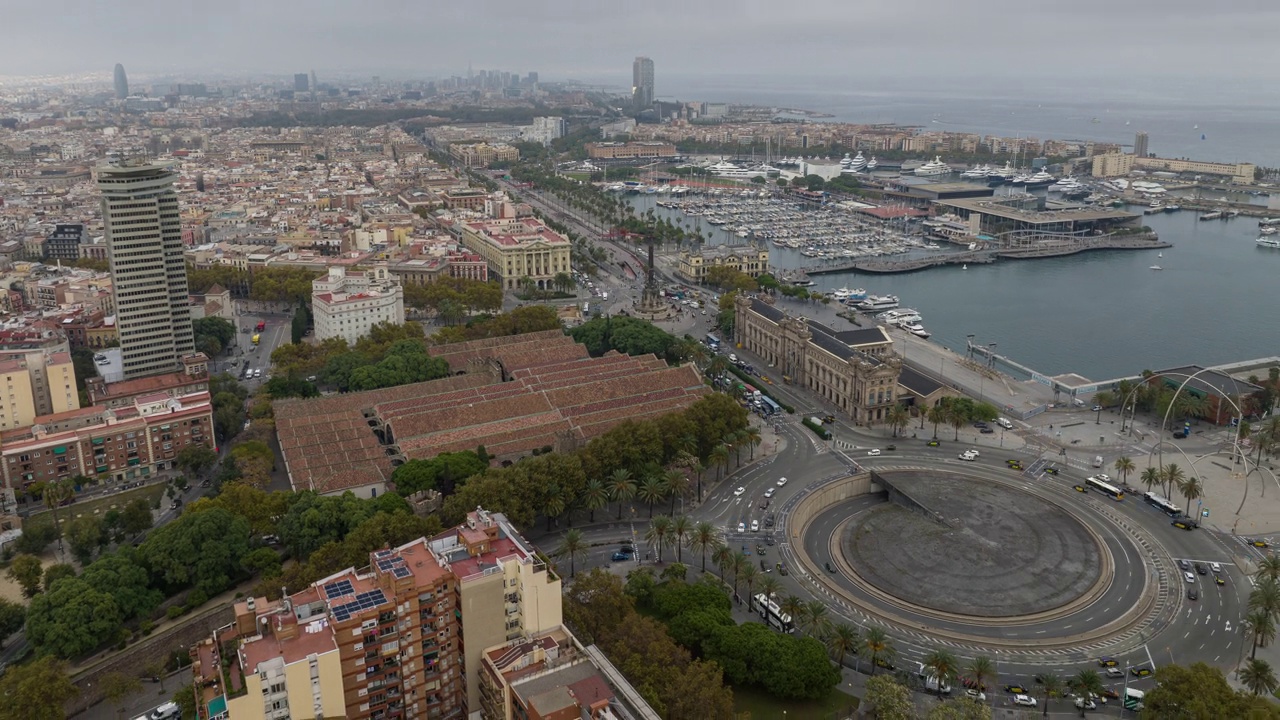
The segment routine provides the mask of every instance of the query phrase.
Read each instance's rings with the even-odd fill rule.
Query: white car
[[[751,532],[759,532],[759,521],[754,519],[751,523]]]
[[[1184,572],[1184,578],[1187,583],[1195,583],[1195,575],[1190,572]]]
[[[1211,571],[1215,574],[1221,574],[1221,567],[1219,563],[1215,562],[1210,564]]]
[[[986,702],[986,694],[976,689],[969,688],[965,691],[965,695],[976,700],[979,702]]]
[[[775,488],[768,488],[764,493],[764,498],[771,498],[775,492]]]
[[[878,456],[882,453],[880,449],[872,449],[867,452],[867,456]]]
[[[976,455],[971,452],[967,451],[958,456],[960,460],[971,461],[976,460]]]
[[[787,477],[782,477],[776,482],[777,487],[781,487],[786,485],[788,481]]]
[[[745,487],[740,486],[733,493],[735,497],[742,496],[745,492]]]
[[[970,448],[972,449],[965,450],[966,453],[970,454],[975,457],[979,457],[981,455],[980,454],[979,450]]]
[[[741,533],[745,532],[745,524],[746,523],[740,522],[737,527],[737,532]]]
[[[1037,703],[1036,699],[1024,694],[1019,694],[1014,696],[1013,703],[1016,705],[1028,707],[1036,707]]]

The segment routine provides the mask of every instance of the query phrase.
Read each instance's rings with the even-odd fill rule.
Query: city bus
[[[714,351],[719,349],[721,342],[717,335],[709,333],[705,337],[704,341],[708,347]]]
[[[761,401],[763,409],[766,415],[771,415],[780,413],[782,409],[776,402],[767,396],[762,396]]]
[[[761,593],[754,596],[756,605],[761,616],[769,626],[781,632],[790,633],[794,631],[795,627],[790,615],[782,613],[778,604]]]
[[[1144,692],[1133,688],[1126,688],[1123,700],[1123,709],[1133,711],[1143,711],[1145,694]]]
[[[1164,512],[1171,517],[1175,518],[1182,515],[1182,510],[1168,500],[1161,496],[1151,492],[1144,493],[1144,500],[1149,504]]]
[[[1086,481],[1087,486],[1108,495],[1118,502],[1124,499],[1124,492],[1100,478],[1103,476],[1091,476]]]

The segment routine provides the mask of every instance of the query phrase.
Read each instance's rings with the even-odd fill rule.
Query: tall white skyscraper
[[[635,58],[633,65],[633,104],[638,109],[648,109],[653,103],[655,98],[654,65],[653,61],[647,57],[640,56]]]
[[[187,280],[184,263],[178,199],[173,187],[175,172],[167,165],[126,159],[98,167],[97,181],[102,197],[102,207],[115,297],[117,325],[126,379],[171,372],[179,370],[181,358],[195,352]]]

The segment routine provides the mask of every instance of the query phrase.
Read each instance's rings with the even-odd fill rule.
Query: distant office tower
[[[184,263],[178,198],[173,186],[176,175],[168,166],[130,158],[98,167],[97,185],[102,197],[102,207],[117,316],[117,330],[122,351],[125,379],[172,372],[178,369],[181,358],[195,352],[186,273]]]
[[[654,91],[654,64],[652,60],[646,57],[636,57],[633,63],[633,104],[638,108],[647,108],[653,104],[655,96]]]
[[[1134,152],[1135,158],[1144,158],[1148,156],[1148,134],[1142,131],[1138,131],[1135,136],[1134,147]]]
[[[115,94],[117,99],[124,99],[128,97],[128,82],[123,64],[117,63],[114,69],[114,86]]]
[[[294,75],[294,88],[295,92],[307,92],[309,89],[308,75],[305,73],[298,73]]]

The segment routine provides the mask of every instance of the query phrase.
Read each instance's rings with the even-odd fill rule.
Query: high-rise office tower
[[[128,97],[128,82],[123,64],[117,63],[114,69],[114,86],[115,94],[117,99],[124,99]]]
[[[304,73],[296,73],[294,76],[294,88],[295,92],[307,92],[309,88],[308,74]]]
[[[1148,156],[1148,134],[1143,131],[1139,131],[1135,134],[1134,149],[1135,158],[1144,158]]]
[[[638,108],[647,108],[653,104],[655,96],[654,91],[654,64],[652,60],[646,57],[636,57],[633,63],[633,104]]]
[[[195,352],[187,279],[184,263],[178,200],[173,184],[176,174],[168,166],[135,159],[123,159],[99,167],[97,172],[116,307],[117,325],[125,379],[177,371],[182,357]]]

